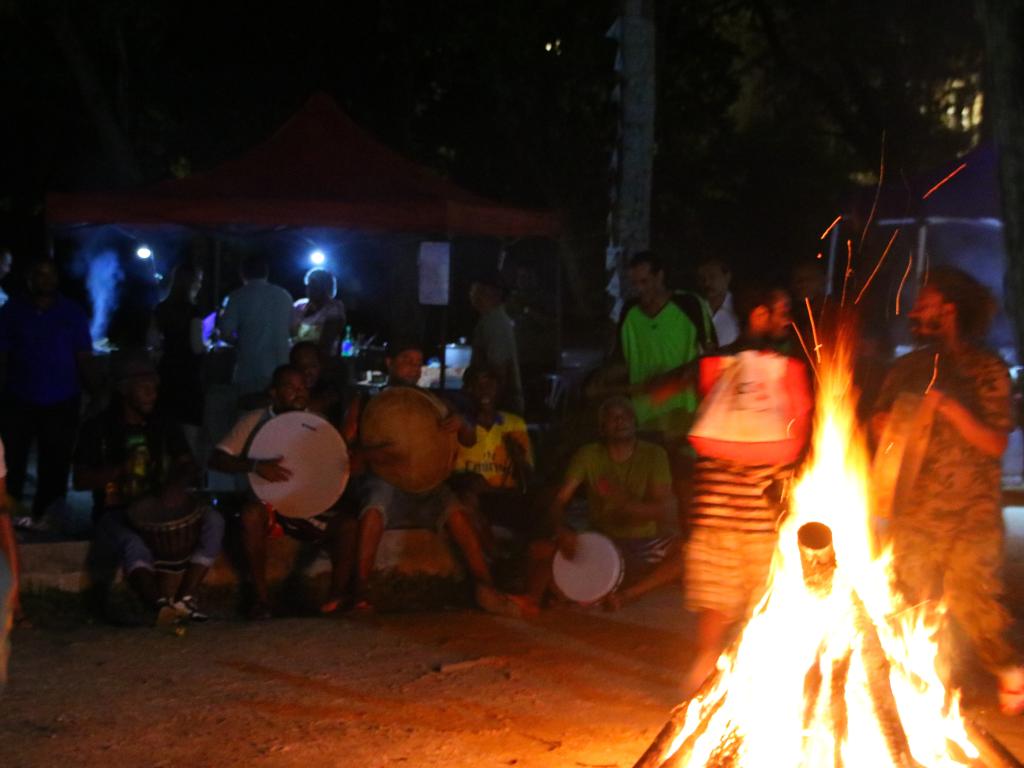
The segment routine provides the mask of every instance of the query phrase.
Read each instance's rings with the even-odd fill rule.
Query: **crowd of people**
[[[713,257],[696,264],[697,291],[672,290],[660,257],[648,251],[633,256],[627,273],[636,299],[624,306],[607,365],[586,392],[596,406],[595,440],[562,435],[577,447],[562,467],[538,467],[526,420],[516,337],[500,278],[475,280],[469,299],[479,318],[461,392],[434,391],[441,404],[436,427],[456,447],[447,478],[426,490],[411,491],[384,474],[389,448],[362,440],[362,418],[375,394],[331,375],[347,318],[332,274],[319,268],[306,275],[307,297],[298,301],[270,281],[267,260],[254,255],[242,262],[242,286],[228,295],[218,313],[216,334],[237,350],[233,381],[240,403],[233,426],[202,450],[203,384],[199,374],[206,341],[195,301],[203,273],[187,263],[175,269],[168,296],[155,311],[161,354],[125,353],[110,364],[108,396],[79,427],[84,398],[100,403],[86,313],[58,292],[57,268],[52,261],[38,261],[27,269],[27,293],[15,293],[0,309],[0,436],[6,449],[4,511],[25,503],[30,450],[35,444],[37,468],[30,518],[40,520],[71,484],[94,495],[95,563],[119,569],[158,623],[206,620],[199,601],[201,582],[233,529],[240,543],[250,619],[269,619],[276,612],[266,576],[268,536],[285,535],[323,547],[332,565],[323,613],[373,611],[371,577],[385,531],[404,529],[430,530],[448,540],[466,568],[481,610],[528,618],[565,599],[552,581],[554,559],[574,559],[584,529],[611,539],[624,563],[623,581],[600,601],[612,611],[662,585],[682,584],[686,607],[696,615],[696,650],[684,686],[694,693],[712,670],[717,656],[764,592],[793,478],[807,455],[813,420],[814,386],[791,300],[820,312],[828,290],[820,264],[800,265],[789,288],[762,280],[734,286],[731,266]],[[934,421],[907,500],[891,524],[899,584],[912,602],[942,598],[997,681],[1005,711],[1024,711],[1024,672],[1008,640],[1009,614],[1001,601],[1000,459],[1014,425],[1008,367],[982,345],[993,302],[977,281],[959,270],[933,269],[909,316],[918,349],[894,362],[865,412],[878,440],[911,395]],[[349,482],[331,507],[310,516],[291,517],[260,498],[243,478],[283,484],[293,475],[287,461],[250,454],[255,435],[273,418],[292,412],[312,412],[334,425],[349,449]],[[387,348],[385,391],[418,386],[425,357],[418,340],[394,337]],[[0,593],[17,619],[18,562],[10,514],[0,514]],[[199,490],[209,470],[240,478],[244,487],[231,514],[208,504]],[[186,520],[196,533],[185,550],[156,548],[143,523]],[[181,574],[175,582],[157,577],[164,569]]]

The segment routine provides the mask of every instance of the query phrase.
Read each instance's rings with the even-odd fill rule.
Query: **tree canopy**
[[[310,0],[261,6],[230,0],[218,3],[114,0],[92,5],[59,0],[28,3],[0,2],[2,72],[8,119],[0,127],[3,238],[29,248],[38,244],[41,200],[46,191],[128,186],[196,172],[238,154],[273,131],[316,89],[328,91],[357,121],[399,151],[436,168],[474,191],[512,203],[560,209],[572,226],[567,248],[590,281],[581,288],[599,309],[611,154],[615,137],[615,43],[604,36],[620,10],[617,1],[507,0],[484,7],[469,0],[371,0],[343,5]],[[666,0],[656,3],[658,110],[652,243],[683,269],[700,253],[714,252],[743,264],[783,265],[813,252],[814,242],[850,186],[876,173],[884,144],[889,173],[912,173],[963,152],[979,139],[982,47],[970,4],[924,0],[804,3],[793,0]]]

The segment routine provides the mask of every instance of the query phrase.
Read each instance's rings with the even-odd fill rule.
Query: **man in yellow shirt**
[[[469,447],[460,444],[451,485],[467,507],[473,510],[482,530],[486,546],[493,551],[493,538],[490,534],[491,525],[506,528],[529,539],[537,534],[539,521],[530,494],[533,469],[533,453],[525,422],[519,415],[497,409],[500,392],[499,372],[487,364],[472,364],[463,376],[464,389],[470,400],[475,431],[475,443]]]

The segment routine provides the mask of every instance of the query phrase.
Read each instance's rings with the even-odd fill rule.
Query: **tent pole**
[[[444,391],[446,382],[446,339],[447,335],[448,303],[442,307],[441,328],[440,334],[441,338],[440,351],[440,369],[439,388]]]
[[[446,345],[448,318],[449,307],[451,302],[452,282],[452,268],[453,258],[449,249],[449,268],[447,271],[447,283],[445,297],[445,303],[442,308],[442,313],[440,327],[440,369],[439,388],[443,393],[446,383]]]
[[[219,238],[215,238],[213,252],[214,270],[213,280],[214,308],[215,312],[219,311],[221,304],[221,273],[222,251],[221,242]]]
[[[556,318],[555,331],[556,336],[555,341],[556,352],[555,367],[554,373],[558,373],[562,369],[563,339],[563,318],[562,275],[562,247],[557,243],[555,253],[556,254],[555,263],[556,272],[555,279],[555,296],[556,300],[555,309]]]
[[[836,255],[838,247],[840,226],[834,226],[831,234],[829,242],[826,285],[826,295],[832,295],[836,269]]]

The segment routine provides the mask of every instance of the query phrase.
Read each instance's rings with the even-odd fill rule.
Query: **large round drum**
[[[456,434],[442,428],[441,423],[450,413],[446,405],[437,398],[422,390],[412,387],[398,386],[387,388],[368,401],[362,416],[360,426],[360,442],[366,450],[369,463],[374,473],[389,483],[407,492],[417,494],[424,493],[440,485],[451,473],[458,445]]]
[[[253,490],[260,500],[272,506],[277,512],[288,517],[307,518],[313,517],[329,509],[340,497],[348,480],[349,464],[346,446],[340,434],[329,422],[314,414],[302,411],[293,411],[276,416],[261,426],[253,439],[248,452],[249,458],[266,460],[280,457],[282,466],[291,471],[291,478],[282,482],[268,482],[255,473],[249,473],[249,479]]]
[[[566,597],[585,606],[598,602],[614,591],[621,583],[625,570],[622,556],[612,540],[597,532],[585,532],[577,535],[576,552],[571,560],[560,552],[556,553],[552,566],[553,580],[558,589]]]
[[[919,474],[930,439],[934,416],[934,402],[914,393],[901,393],[894,402],[874,457],[871,473],[872,482],[871,487],[875,515],[880,518],[893,517],[904,506]]]

